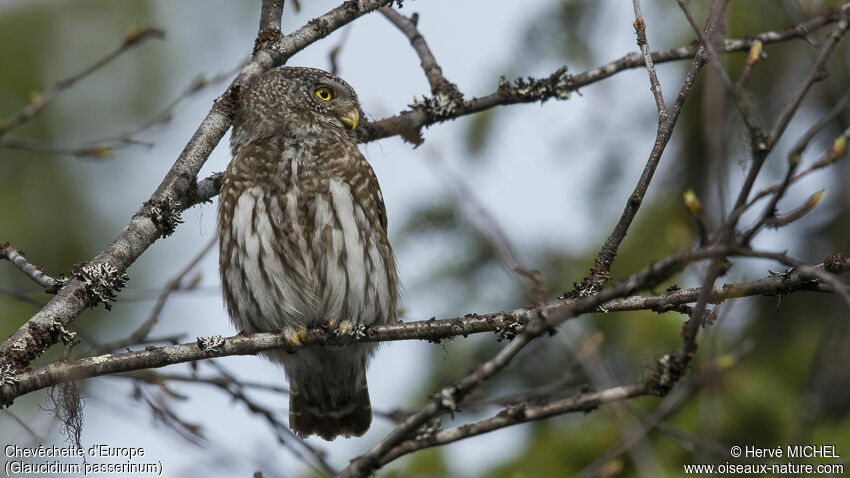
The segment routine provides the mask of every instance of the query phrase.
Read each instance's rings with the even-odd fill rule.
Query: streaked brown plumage
[[[233,323],[243,331],[282,331],[292,343],[299,344],[307,328],[327,326],[337,333],[351,333],[369,325],[395,321],[398,284],[395,261],[386,233],[386,212],[376,176],[356,145],[353,130],[361,113],[356,94],[347,83],[319,69],[283,67],[266,72],[240,92],[240,107],[234,121],[231,145],[233,157],[223,180],[219,205],[220,269],[225,302]],[[356,344],[342,347],[309,347],[290,355],[278,350],[264,354],[284,367],[290,383],[290,427],[301,436],[316,434],[329,441],[337,436],[360,436],[371,424],[371,410],[365,372],[374,348],[373,344]]]

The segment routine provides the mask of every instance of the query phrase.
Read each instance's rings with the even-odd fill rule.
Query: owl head
[[[320,69],[301,67],[279,67],[264,73],[242,88],[239,97],[239,107],[233,123],[234,128],[231,143],[235,154],[239,146],[255,140],[276,136],[325,135],[330,131],[355,139],[354,131],[362,114],[356,93],[352,87],[343,80]]]

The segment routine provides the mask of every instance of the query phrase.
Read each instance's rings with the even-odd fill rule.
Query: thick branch
[[[239,88],[263,72],[284,62],[295,53],[355,19],[390,2],[390,0],[351,0],[284,37],[274,36],[267,27],[259,32],[255,54],[223,95],[219,97],[153,195],[133,217],[129,224],[109,246],[90,262],[94,265],[107,265],[122,273],[154,242],[163,235],[163,230],[151,217],[150,205],[170,200],[186,205],[198,202],[196,177],[204,163],[230,126],[235,109],[235,97]],[[0,365],[16,370],[22,370],[57,340],[56,334],[50,332],[58,326],[65,326],[74,320],[90,302],[84,282],[75,276],[51,301],[0,346]],[[276,7],[268,6],[262,13],[277,11]],[[263,25],[275,24],[266,17]]]
[[[565,97],[582,87],[598,82],[625,70],[644,67],[644,59],[640,54],[631,53],[615,61],[575,75],[561,75],[555,79],[556,88],[548,88],[537,94],[521,94],[525,89],[515,87],[508,82],[502,82],[496,92],[456,104],[454,109],[441,115],[432,108],[415,107],[393,116],[369,123],[364,123],[358,130],[361,142],[369,142],[398,135],[412,141],[420,141],[419,131],[425,127],[484,111],[497,106],[543,101],[554,98]],[[773,43],[804,37],[806,32],[837,21],[841,14],[836,10],[827,14],[807,21],[785,30],[764,32],[745,39],[728,39],[724,41],[725,53],[748,51],[754,42]],[[216,173],[197,183],[196,193],[186,207],[207,201],[216,196],[220,187],[222,173]],[[693,58],[697,50],[696,46],[688,45],[651,54],[655,64]],[[541,84],[548,79],[539,79],[532,82]]]
[[[497,91],[489,95],[465,101],[448,112],[440,112],[433,109],[415,108],[364,126],[359,128],[361,141],[365,142],[401,134],[408,141],[413,141],[421,128],[485,110],[496,106],[527,102],[545,101],[552,98],[566,98],[572,91],[607,78],[627,69],[644,67],[644,57],[638,53],[630,53],[617,60],[593,69],[574,75],[563,75],[559,87],[544,89],[541,94],[527,95],[520,95],[517,88],[510,88],[510,83],[502,83]],[[723,43],[721,51],[725,53],[748,51],[755,42],[759,41],[765,44],[781,42],[796,38],[804,38],[806,34],[825,25],[835,23],[841,19],[841,9],[835,9],[823,15],[816,17],[784,30],[764,32],[744,39],[726,39]],[[659,52],[652,53],[651,57],[655,64],[694,58],[699,47],[695,45],[688,45]]]
[[[183,208],[208,200],[217,194],[221,178],[220,172],[200,182],[196,181],[197,173],[230,125],[236,91],[239,87],[270,68],[283,63],[294,53],[362,15],[387,4],[391,0],[360,0],[347,2],[283,38],[258,37],[258,50],[227,90],[216,102],[147,204],[155,203],[170,198],[177,200]],[[494,106],[543,100],[554,97],[561,97],[580,87],[604,79],[622,70],[643,66],[643,56],[633,53],[614,62],[578,75],[570,75],[554,80],[563,87],[548,89],[546,95],[529,95],[505,82],[494,94],[468,101],[442,116],[435,116],[434,111],[416,108],[371,124],[364,125],[360,140],[370,141],[411,131],[416,132],[422,127],[484,110]],[[67,325],[87,307],[88,299],[84,284],[75,277],[40,311],[0,346],[0,366],[7,365],[13,370],[25,370],[29,363],[58,339],[52,332],[56,324]],[[149,207],[143,206],[120,235],[100,254],[90,262],[97,264],[108,264],[120,271],[126,270],[163,232],[149,217]],[[753,42],[773,43],[803,37],[806,33],[839,20],[842,13],[837,9],[785,30],[765,32],[747,39],[727,40],[724,45],[726,52],[748,50]],[[697,48],[692,45],[655,53],[651,56],[656,63],[678,60],[695,56]]]
[[[12,382],[0,386],[0,403],[7,403],[26,393],[67,381],[231,355],[248,355],[267,350],[280,349],[297,352],[285,338],[275,333],[239,334],[219,340],[208,339],[179,345],[146,349],[141,351],[82,358],[68,363],[54,363],[39,369],[7,377]],[[519,309],[514,311],[479,315],[473,314],[451,319],[431,320],[372,326],[359,333],[356,341],[373,342],[408,340],[424,340],[438,342],[443,339],[479,333],[497,333],[503,338],[511,339],[522,331],[532,310]],[[549,303],[541,310],[543,315],[553,317],[570,310],[582,313],[597,311],[608,312],[639,310],[668,311],[679,305],[695,302],[702,292],[699,288],[671,290],[663,293],[616,298],[588,305],[577,299],[561,300]],[[825,292],[832,291],[808,269],[805,275],[792,271],[744,283],[722,285],[714,288],[708,295],[708,302],[719,303],[727,299],[749,296],[779,296],[802,290]],[[704,258],[722,251],[701,251],[695,255],[684,254],[660,261],[650,268],[624,282],[623,291],[631,291],[640,284],[657,281],[683,265],[682,261]],[[336,337],[324,329],[310,329],[303,346],[321,346],[350,343],[356,339],[350,336]],[[850,271],[850,259],[837,255],[810,269],[838,274]]]

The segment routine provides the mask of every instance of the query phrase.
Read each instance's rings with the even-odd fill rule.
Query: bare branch
[[[581,296],[596,293],[604,287],[610,275],[610,269],[617,254],[620,245],[627,234],[631,224],[641,205],[665,149],[672,135],[673,129],[698,75],[704,64],[703,46],[695,54],[695,55],[672,110],[658,125],[655,142],[647,160],[645,167],[633,191],[627,200],[625,208],[613,230],[604,243],[596,257],[590,275],[584,278],[572,294]],[[709,18],[707,30],[712,33],[717,16]]]
[[[734,100],[735,104],[739,111],[750,136],[750,146],[754,156],[760,154],[766,149],[764,134],[755,114],[754,108],[746,96],[744,86],[751,71],[758,58],[763,44],[759,42],[754,43],[749,51],[745,65],[745,69],[737,83],[733,85],[723,65],[721,64],[714,45],[715,41],[708,39],[698,24],[691,9],[689,0],[677,0],[689,23],[696,34],[708,57],[710,64],[715,72],[721,79]],[[721,7],[725,9],[726,3]]]
[[[783,182],[774,184],[760,191],[746,204],[746,208],[750,207],[759,200],[771,194],[782,192],[786,188],[812,172],[834,164],[838,160],[842,158],[846,153],[846,148],[847,138],[850,137],[850,128],[847,128],[836,138],[827,150],[822,153],[819,158],[806,168],[793,174],[789,180],[783,180]],[[789,157],[789,161],[799,161],[799,155]]]
[[[837,26],[830,34],[819,51],[817,56],[805,80],[799,87],[784,110],[780,115],[780,117],[767,139],[768,146],[772,148],[777,142],[801,103],[806,94],[814,83],[826,77],[825,66],[827,61],[832,51],[839,42],[850,26],[847,16],[850,11],[850,4],[846,4],[840,8],[844,17],[839,21]]]
[[[777,253],[765,251],[756,251],[751,249],[741,248],[737,248],[735,252],[741,255],[772,259],[793,268],[799,276],[807,279],[820,281],[832,291],[842,297],[846,304],[850,307],[850,291],[847,284],[842,281],[837,275],[846,271],[845,267],[848,261],[844,254],[839,253],[826,259],[821,266],[811,266],[802,261],[793,258],[784,253]]]
[[[432,105],[424,104],[380,121],[365,124],[359,129],[361,142],[366,142],[400,134],[406,141],[419,145],[422,141],[420,130],[424,127],[482,111],[497,106],[528,102],[545,101],[552,98],[567,99],[570,93],[582,87],[602,80],[622,71],[645,66],[643,56],[637,53],[630,53],[608,64],[574,75],[564,75],[566,70],[558,70],[547,79],[536,80],[529,83],[537,88],[531,88],[527,85],[520,89],[505,81],[501,82],[498,89],[490,95],[465,101],[461,105],[453,104],[449,111]],[[825,14],[784,30],[764,32],[744,39],[726,39],[723,44],[725,53],[748,51],[756,41],[766,44],[780,42],[803,37],[813,30],[825,25],[839,21],[842,17],[840,9],[834,9]],[[654,63],[670,62],[694,57],[700,47],[689,45],[651,54]],[[534,90],[538,94],[528,94]]]
[[[43,288],[46,293],[56,293],[68,280],[62,276],[55,278],[51,277],[38,267],[28,262],[22,252],[16,250],[8,242],[4,244],[0,244],[0,259],[7,259],[25,274]]]
[[[382,466],[404,455],[423,449],[447,444],[518,424],[576,412],[588,412],[598,408],[602,405],[652,393],[651,386],[647,381],[634,384],[618,386],[599,391],[587,392],[580,392],[567,399],[555,401],[539,406],[528,407],[521,404],[507,407],[496,415],[488,419],[454,428],[421,434],[414,439],[405,441],[388,452],[378,464]]]
[[[801,160],[802,153],[812,139],[844,109],[850,99],[850,93],[846,93],[830,111],[806,132],[789,152],[788,165],[785,176],[782,182],[762,190],[746,205],[746,209],[760,198],[772,193],[772,197],[756,224],[741,235],[741,244],[747,244],[762,227],[767,226],[777,227],[788,223],[801,217],[814,207],[818,203],[809,201],[795,213],[791,213],[782,218],[776,217],[776,209],[779,201],[784,195],[789,186],[794,182],[817,167],[822,167],[833,162],[843,156],[842,141],[846,144],[846,132],[827,150],[818,161],[799,174],[796,172]]]
[[[151,206],[170,199],[180,205],[198,203],[196,177],[204,163],[230,126],[235,109],[236,93],[241,86],[274,66],[281,64],[298,51],[326,36],[334,30],[390,2],[392,0],[351,0],[282,38],[265,28],[260,31],[252,59],[242,70],[223,95],[219,97],[157,189],[116,239],[89,263],[95,265],[107,264],[121,274],[154,242],[163,235],[163,229],[151,218]],[[72,322],[85,308],[89,302],[84,282],[75,276],[51,301],[0,346],[0,366],[8,366],[15,370],[24,370],[33,358],[38,356],[57,340],[51,332],[57,323],[64,326]],[[269,5],[265,12],[274,11]]]
[[[642,67],[645,61],[640,54],[632,53],[610,63],[575,75],[564,75],[565,70],[558,70],[548,78],[534,80],[527,82],[537,86],[549,84],[544,88],[537,88],[538,94],[529,94],[534,88],[519,88],[506,81],[501,82],[498,89],[491,94],[465,101],[448,111],[419,106],[390,117],[373,122],[366,122],[358,127],[359,139],[364,143],[398,135],[410,142],[420,144],[422,140],[420,132],[422,128],[486,110],[498,106],[543,101],[554,98],[566,99],[570,93],[582,87],[598,82],[625,70]],[[825,25],[837,22],[840,17],[836,10],[785,30],[764,32],[745,39],[728,39],[724,41],[725,53],[748,51],[754,41],[760,41],[766,44],[780,42],[802,37],[807,32]],[[209,200],[218,194],[222,173],[217,173],[197,183],[196,193],[186,205],[188,207]],[[688,45],[651,54],[655,63],[671,62],[695,57],[697,46]]]
[[[95,72],[106,65],[129,49],[142,43],[146,40],[153,38],[164,39],[165,32],[157,28],[147,28],[140,30],[132,28],[125,36],[121,44],[114,50],[79,73],[59,81],[48,88],[44,93],[35,95],[29,104],[11,116],[9,120],[4,123],[0,123],[0,137],[34,117],[52,100],[63,91],[73,86],[80,80]]]
[[[420,59],[422,68],[427,78],[434,96],[442,94],[458,103],[463,103],[463,96],[458,90],[456,85],[446,79],[440,67],[422,35],[417,29],[418,17],[416,13],[409,19],[402,15],[392,8],[388,6],[380,8],[380,12],[402,32],[409,40]]]
[[[667,112],[660,83],[657,77],[646,33],[646,23],[643,17],[640,4],[640,0],[633,0],[633,5],[636,19],[633,26],[634,26],[637,38],[637,43],[643,55],[645,65],[648,71],[651,87],[658,111],[659,123],[663,122],[666,118]]]
[[[217,238],[212,238],[190,261],[190,262],[165,284],[155,304],[148,317],[138,328],[125,338],[111,342],[99,345],[89,352],[87,356],[97,355],[143,342],[147,338],[150,331],[160,318],[162,310],[166,302],[174,291],[178,290],[183,280],[212,249],[217,242]]]
[[[236,68],[219,73],[209,79],[202,76],[196,78],[184,89],[182,93],[158,113],[145,123],[135,128],[113,136],[67,144],[45,142],[24,138],[0,137],[0,147],[23,150],[37,153],[60,154],[95,159],[101,159],[109,155],[117,149],[127,146],[139,146],[152,147],[153,143],[141,140],[141,136],[157,127],[168,123],[173,119],[175,111],[178,105],[191,96],[207,87],[215,85],[233,77],[241,69],[241,65]]]
[[[665,293],[622,297],[616,296],[631,294],[638,288],[659,282],[689,262],[714,256],[725,251],[721,249],[703,249],[679,254],[655,263],[643,271],[619,283],[616,289],[591,302],[584,299],[568,299],[551,302],[538,309],[520,309],[507,313],[473,314],[451,319],[417,321],[373,326],[361,331],[357,337],[347,336],[338,337],[323,329],[310,329],[303,346],[342,345],[353,341],[372,342],[407,340],[424,340],[436,342],[442,339],[479,333],[497,333],[503,338],[512,339],[523,331],[530,318],[539,313],[553,321],[570,315],[596,311],[608,312],[638,310],[668,311],[679,305],[697,301],[702,292],[700,288],[671,290]],[[274,349],[297,351],[282,335],[272,333],[242,334],[228,338],[205,339],[190,343],[164,347],[148,347],[141,351],[87,357],[66,363],[55,363],[39,369],[15,375],[13,383],[0,386],[0,403],[9,402],[22,395],[61,382],[231,355],[246,355]],[[779,296],[799,290],[826,292],[834,288],[825,286],[818,271],[830,271],[828,278],[850,270],[850,259],[838,255],[828,258],[821,265],[803,267],[805,274],[793,271],[745,283],[723,285],[713,288],[707,296],[708,302],[719,303],[727,299],[758,295]],[[741,251],[747,255],[753,255],[751,251]]]
[[[338,43],[330,50],[328,54],[330,67],[329,72],[333,75],[338,75],[340,70],[338,62],[338,58],[343,46],[347,43],[348,37],[352,29],[352,24],[344,28]]]
[[[845,17],[850,10],[850,3],[846,3],[838,10],[842,15],[837,27],[833,30],[828,39],[821,48],[815,61],[806,78],[795,93],[781,115],[776,125],[766,139],[764,147],[754,152],[754,158],[739,194],[732,212],[727,220],[727,229],[733,228],[746,207],[750,193],[767,156],[776,144],[793,116],[806,93],[814,82],[822,78],[824,65],[830,54],[840,39],[846,32],[850,23]]]
[[[262,0],[261,11],[258,29],[261,35],[264,30],[272,30],[276,29],[280,33],[284,4],[284,0]]]

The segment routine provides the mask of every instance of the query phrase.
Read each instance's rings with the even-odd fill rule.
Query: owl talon
[[[298,329],[288,328],[283,328],[282,333],[286,339],[291,345],[296,346],[301,346],[307,337],[307,330],[303,328]]]
[[[341,321],[333,317],[328,317],[324,323],[323,327],[329,330],[332,334],[336,336],[349,335],[353,328],[353,324],[348,321],[343,320]]]

